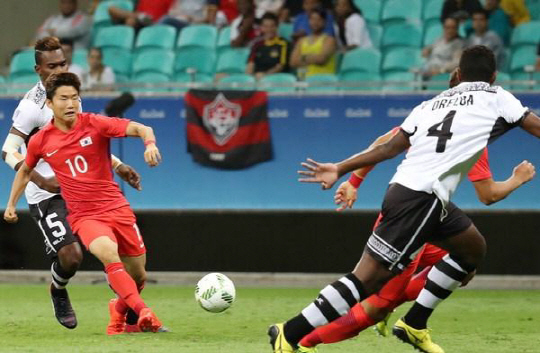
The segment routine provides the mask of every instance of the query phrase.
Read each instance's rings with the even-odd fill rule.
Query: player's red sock
[[[147,307],[140,296],[135,282],[125,270],[124,265],[120,262],[116,263],[111,263],[105,267],[105,272],[107,273],[108,281],[112,289],[117,293],[120,298],[119,302],[123,301],[128,307],[132,309],[138,314],[142,309]],[[117,305],[116,309],[121,313],[127,311],[127,310],[120,311]]]
[[[129,308],[128,304],[120,297],[119,296],[115,306],[116,311],[122,314],[126,314],[128,312]],[[136,283],[137,287],[138,293],[141,293],[145,286],[145,281],[140,284]],[[137,318],[138,318],[134,312],[129,312],[133,315],[135,315],[135,323]]]
[[[313,347],[321,343],[325,343],[326,344],[338,342],[351,338],[357,335],[365,329],[373,325],[374,321],[366,314],[364,308],[359,304],[357,304],[344,316],[324,326],[319,327],[301,340],[300,345],[307,347]]]
[[[423,288],[426,282],[428,274],[432,267],[430,266],[424,269],[420,272],[411,278],[407,286],[400,297],[393,303],[391,303],[391,309],[395,308],[406,302],[412,301],[416,300],[416,299]]]

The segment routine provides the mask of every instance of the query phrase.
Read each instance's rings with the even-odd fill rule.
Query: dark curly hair
[[[53,97],[57,89],[62,86],[70,86],[74,88],[80,93],[80,88],[81,84],[79,79],[77,75],[69,72],[64,72],[66,73],[51,74],[47,79],[44,84],[46,92],[47,99],[52,100]]]
[[[493,51],[482,45],[478,45],[467,48],[463,52],[460,61],[459,66],[461,73],[461,81],[471,82],[480,81],[490,83],[493,76],[496,71],[496,60]]]
[[[39,65],[41,61],[41,56],[43,52],[53,51],[61,49],[61,44],[59,39],[55,37],[45,37],[37,41],[34,47],[35,53],[35,62],[38,66]]]

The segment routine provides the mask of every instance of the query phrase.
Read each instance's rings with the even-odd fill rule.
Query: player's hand
[[[344,181],[346,182],[341,183],[336,192],[334,197],[335,203],[340,206],[335,210],[341,211],[352,207],[354,203],[357,199],[357,189],[348,181]]]
[[[38,185],[40,188],[45,190],[51,193],[59,193],[60,191],[60,186],[58,181],[55,176],[48,178],[43,178],[42,182]]]
[[[467,274],[467,275],[462,282],[460,286],[460,287],[464,287],[468,285],[471,280],[473,279],[476,273],[476,270],[475,270],[471,272]]]
[[[161,161],[161,156],[157,146],[153,143],[146,145],[146,149],[144,153],[144,158],[146,163],[151,167],[157,166]]]
[[[531,180],[535,175],[535,169],[534,165],[526,160],[525,160],[515,167],[513,171],[513,176],[517,178],[523,184]]]
[[[137,190],[140,191],[142,190],[141,182],[141,178],[139,174],[130,166],[126,164],[122,164],[116,168],[116,173],[120,178],[126,182],[132,187]]]
[[[309,183],[320,183],[323,189],[327,189],[331,188],[338,179],[338,169],[336,164],[330,163],[320,163],[308,158],[306,162],[302,162],[301,166],[308,170],[301,170],[297,172],[306,178],[300,178],[299,181]]]
[[[18,220],[18,216],[17,216],[15,207],[11,206],[7,206],[4,214],[4,218],[6,222],[11,223],[16,223]]]

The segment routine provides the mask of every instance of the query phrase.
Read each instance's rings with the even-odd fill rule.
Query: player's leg
[[[74,276],[82,261],[82,251],[79,243],[72,231],[66,219],[67,212],[64,200],[59,197],[54,197],[34,205],[30,205],[30,212],[43,234],[47,253],[51,256],[52,260],[51,269],[51,282],[50,290],[55,316],[60,323],[64,326],[71,329],[77,327],[77,321],[75,313],[72,307],[66,287],[70,279]]]
[[[139,293],[141,293],[144,288],[146,280],[146,272],[145,268],[146,262],[146,254],[136,256],[121,256],[121,260],[124,264],[127,271],[134,280],[137,286]],[[125,323],[126,322],[125,332],[132,333],[141,332],[137,324],[139,316],[131,309],[127,305],[123,300],[117,300],[115,302],[115,307],[118,312],[126,313]]]

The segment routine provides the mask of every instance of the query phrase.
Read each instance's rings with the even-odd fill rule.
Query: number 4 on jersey
[[[438,137],[436,149],[436,153],[443,153],[445,150],[447,141],[452,138],[453,134],[450,130],[451,128],[456,111],[452,109],[445,117],[442,121],[434,125],[429,128],[427,136],[431,136]],[[442,128],[440,130],[438,129],[441,124]]]

